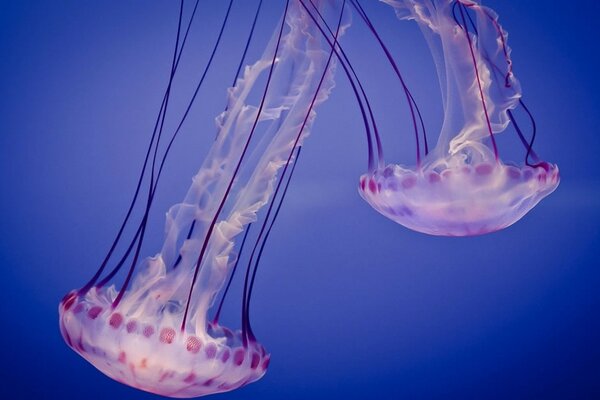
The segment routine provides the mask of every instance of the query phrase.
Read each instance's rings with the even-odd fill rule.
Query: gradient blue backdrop
[[[319,114],[262,265],[253,310],[255,333],[274,355],[267,375],[258,383],[214,398],[309,399],[339,398],[424,399],[600,399],[600,268],[600,177],[598,173],[600,74],[597,22],[598,1],[489,1],[510,34],[516,73],[539,124],[538,152],[561,167],[562,182],[558,190],[513,227],[487,236],[461,239],[431,237],[406,230],[377,214],[359,198],[355,187],[366,166],[363,131],[347,80],[338,73],[338,85],[328,102],[318,109]],[[66,347],[57,328],[57,304],[61,297],[91,276],[116,231],[132,192],[168,73],[178,9],[177,1],[0,1],[0,399],[152,399],[156,396],[132,389],[107,378]],[[213,118],[224,106],[224,89],[230,84],[256,2],[237,0],[222,48],[166,170],[144,253],[153,255],[160,245],[164,211],[181,199],[214,136]],[[368,87],[381,125],[389,161],[412,162],[413,150],[405,104],[398,86],[378,47],[357,19],[343,41]],[[397,21],[389,7],[370,0],[363,2],[396,56],[432,131],[439,129],[441,108],[433,65],[417,27]],[[178,80],[169,125],[174,123],[203,68],[227,2],[204,0]],[[281,1],[268,0],[248,59],[259,56],[282,11]]]

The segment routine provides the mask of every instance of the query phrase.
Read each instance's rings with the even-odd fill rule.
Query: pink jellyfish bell
[[[412,230],[434,235],[453,236],[465,236],[482,234],[502,229],[518,221],[542,199],[555,190],[559,182],[559,172],[557,166],[541,160],[533,149],[535,134],[535,121],[523,101],[519,83],[513,73],[506,33],[500,25],[495,11],[468,0],[442,0],[418,2],[413,0],[383,0],[394,8],[399,18],[416,21],[426,38],[437,63],[438,76],[441,84],[445,116],[436,147],[429,152],[424,128],[419,139],[417,119],[422,117],[410,93],[402,81],[413,117],[417,147],[417,162],[415,168],[380,164],[361,177],[359,191],[362,197],[381,214]],[[524,148],[525,160],[522,165],[504,163],[500,157],[495,136],[506,130],[511,122]],[[527,140],[521,130],[512,111],[519,107],[530,117],[533,130],[532,138]]]

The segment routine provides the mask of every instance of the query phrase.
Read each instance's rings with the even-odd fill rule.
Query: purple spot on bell
[[[225,349],[221,356],[221,361],[225,363],[230,357],[230,351],[227,349]]]
[[[377,191],[377,185],[374,179],[370,179],[369,182],[369,189],[372,193],[376,193]]]
[[[476,173],[479,175],[488,175],[492,172],[493,168],[494,167],[490,164],[484,163],[480,164],[478,164],[475,168]]]
[[[412,176],[411,176],[404,178],[401,184],[404,189],[409,189],[415,186],[416,182],[416,177]]]
[[[260,361],[260,357],[259,354],[255,353],[252,354],[251,363],[251,367],[252,369],[256,369]]]
[[[239,366],[243,363],[245,356],[245,352],[243,349],[239,349],[235,351],[233,359],[235,365]]]
[[[96,319],[101,312],[102,310],[102,308],[98,306],[91,307],[87,314],[90,319]]]
[[[430,172],[428,175],[428,181],[431,183],[435,183],[440,182],[441,178],[436,172]]]
[[[217,348],[215,344],[213,343],[211,343],[206,346],[205,351],[207,358],[211,359],[215,358],[217,352]]]
[[[521,178],[521,173],[519,169],[514,167],[508,167],[507,170],[507,175],[512,179],[517,180]]]

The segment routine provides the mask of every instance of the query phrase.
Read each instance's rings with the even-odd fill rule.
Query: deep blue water
[[[333,398],[432,399],[600,399],[600,176],[598,172],[600,85],[596,19],[600,9],[598,1],[560,2],[488,1],[510,34],[515,70],[538,124],[537,152],[561,167],[562,182],[558,190],[512,227],[490,235],[459,239],[431,237],[409,231],[379,215],[357,196],[357,181],[366,168],[364,134],[350,87],[340,72],[331,98],[318,111],[318,117],[261,266],[253,306],[253,325],[259,340],[274,354],[268,374],[256,384],[214,398],[309,399]],[[168,74],[177,15],[177,1],[132,1],[36,1],[0,2],[0,272],[0,398],[131,399],[157,398],[110,380],[66,347],[58,331],[57,304],[66,291],[82,285],[93,273],[112,240],[130,198]],[[237,1],[220,50],[192,115],[172,155],[153,214],[146,255],[154,254],[160,245],[164,211],[183,196],[214,135],[213,119],[225,104],[224,93],[232,78],[256,2]],[[370,93],[384,137],[388,161],[410,163],[413,151],[408,116],[399,87],[375,42],[356,18],[343,41]],[[432,131],[439,129],[441,110],[437,79],[424,41],[415,25],[398,22],[388,6],[367,0],[363,2],[398,60]],[[221,0],[201,0],[201,13],[177,83],[172,110],[181,111],[206,61],[227,3]],[[259,57],[282,11],[282,1],[268,0],[248,59]]]

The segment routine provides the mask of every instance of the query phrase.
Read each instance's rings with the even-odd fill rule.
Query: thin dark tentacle
[[[276,202],[272,201],[269,205],[265,218],[265,220],[257,237],[257,240],[250,256],[246,272],[243,294],[242,315],[242,336],[244,346],[247,346],[249,340],[255,339],[250,326],[249,317],[249,281],[251,266],[259,243],[265,232],[267,222]],[[324,69],[302,124],[299,130],[294,143],[291,149],[281,175],[274,192],[273,200],[275,196],[279,191],[284,180],[283,179],[292,160],[295,148],[297,147],[302,134],[315,103],[330,66],[332,58],[335,53],[335,45],[332,45],[327,62]],[[346,0],[344,0],[341,10],[334,38],[337,42]],[[310,15],[302,0],[300,1]],[[255,268],[258,268],[256,263]]]

